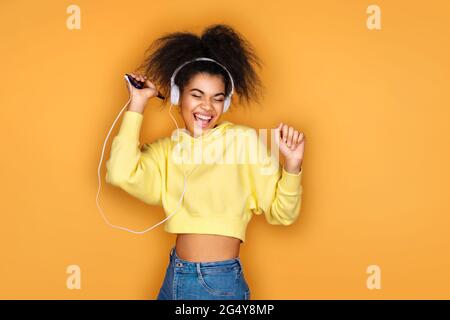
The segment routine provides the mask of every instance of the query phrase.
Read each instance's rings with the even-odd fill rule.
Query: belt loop
[[[201,269],[200,266],[200,262],[195,262],[196,265],[197,275],[199,279],[202,279]]]
[[[172,247],[171,251],[170,249],[170,260],[174,262],[175,262],[176,259],[175,254],[176,254],[175,251],[175,247]]]

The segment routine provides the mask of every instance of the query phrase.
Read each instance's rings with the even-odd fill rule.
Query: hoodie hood
[[[176,162],[176,163],[190,166],[198,164],[198,160],[204,161],[205,152],[208,148],[209,145],[213,145],[216,143],[223,145],[223,140],[226,134],[226,130],[234,125],[232,122],[224,120],[216,125],[216,126],[200,136],[195,138],[190,134],[189,130],[182,128],[175,130],[170,138],[172,146],[172,161]],[[199,159],[199,154],[201,154]]]

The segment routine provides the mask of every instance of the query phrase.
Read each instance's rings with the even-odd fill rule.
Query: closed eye
[[[215,99],[216,102],[221,102],[225,100],[222,99],[218,99],[220,100]],[[192,95],[193,97],[200,98],[201,96],[196,95]]]

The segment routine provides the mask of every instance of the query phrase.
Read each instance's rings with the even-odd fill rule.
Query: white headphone
[[[102,153],[98,168],[98,189],[96,199],[97,206],[105,222],[111,227],[137,234],[141,234],[146,233],[167,220],[179,210],[186,190],[186,185],[187,178],[197,167],[193,168],[187,176],[186,175],[183,170],[184,180],[184,188],[179,200],[179,205],[178,209],[163,220],[153,226],[141,231],[136,231],[110,223],[100,206],[98,201],[101,187],[101,176],[100,174],[106,143],[115,124],[130,102],[131,100],[131,94],[128,101],[119,113],[112,125],[103,144]],[[185,62],[175,70],[171,78],[171,87],[170,98],[171,104],[169,109],[169,113],[176,125],[177,129],[179,128],[175,119],[170,112],[172,105],[178,105],[180,93],[179,88],[174,82],[174,79],[179,70],[186,64],[194,61],[203,60],[211,61],[216,63],[223,67],[227,72],[231,81],[232,89],[229,95],[227,95],[224,101],[224,108],[223,112],[227,111],[231,102],[231,97],[234,92],[234,84],[233,79],[229,71],[223,65],[212,59],[204,57],[201,57]],[[132,86],[127,77],[125,75],[125,80]],[[178,134],[178,141],[179,139],[179,132]]]
[[[180,69],[187,64],[196,61],[210,61],[214,62],[219,65],[227,72],[230,79],[232,88],[230,93],[225,97],[224,101],[224,105],[223,112],[227,111],[231,103],[231,98],[234,92],[234,82],[232,77],[230,73],[226,67],[215,60],[210,58],[204,57],[200,57],[188,61],[179,66],[174,72],[171,78],[171,83],[170,100],[173,105],[179,105],[180,91],[179,86],[175,84],[175,78]]]

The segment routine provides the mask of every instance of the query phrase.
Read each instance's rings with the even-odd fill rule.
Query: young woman
[[[275,129],[275,144],[284,157],[284,166],[271,155],[270,167],[260,161],[248,161],[260,151],[267,156],[267,149],[261,138],[256,138],[255,129],[220,119],[228,109],[232,93],[236,92],[241,100],[247,102],[257,101],[263,86],[254,69],[255,65],[262,66],[248,41],[228,25],[218,24],[209,27],[199,36],[184,31],[168,34],[156,40],[149,49],[153,49],[142,65],[144,72],[129,73],[134,79],[145,83],[144,88],[137,89],[129,84],[130,102],[124,114],[119,132],[112,142],[110,157],[106,164],[106,182],[121,188],[135,197],[149,204],[162,206],[169,218],[165,226],[165,231],[177,234],[176,244],[170,250],[168,267],[157,299],[250,299],[250,289],[245,279],[239,254],[240,246],[245,240],[245,230],[253,214],[264,214],[268,224],[291,225],[297,218],[300,212],[302,191],[301,180],[305,136],[294,128],[282,123]],[[176,101],[186,128],[176,130],[172,137],[163,137],[139,147],[139,136],[145,107],[150,99],[159,94],[155,83],[164,94],[166,101],[172,93],[171,102]],[[207,152],[209,157],[219,161],[193,161],[195,152],[204,160]],[[236,161],[236,154],[245,156],[246,161]],[[174,95],[174,85],[178,86],[179,96]]]

